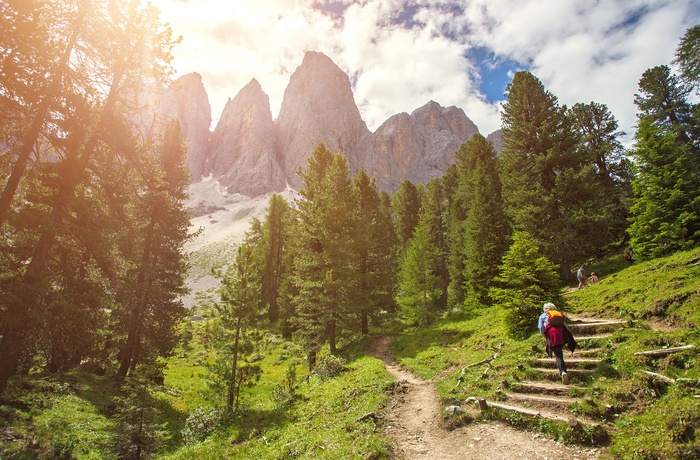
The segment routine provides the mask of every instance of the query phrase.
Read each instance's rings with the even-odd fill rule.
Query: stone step
[[[582,401],[581,399],[564,396],[540,395],[525,393],[510,393],[506,396],[511,400],[516,401],[520,401],[526,404],[531,404],[535,405],[542,404],[549,407],[551,405],[565,407],[571,404]]]
[[[509,388],[513,391],[524,393],[548,394],[561,395],[568,395],[573,390],[583,392],[587,390],[586,386],[574,384],[564,385],[558,381],[557,383],[541,382],[524,382],[512,383]]]

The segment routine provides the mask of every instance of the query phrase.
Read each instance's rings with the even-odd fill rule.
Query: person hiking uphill
[[[586,277],[584,273],[584,267],[582,264],[577,271],[576,276],[579,282],[578,289],[582,289],[585,285]]]
[[[570,382],[563,354],[563,348],[565,344],[572,353],[575,351],[576,343],[571,332],[566,325],[564,317],[560,312],[556,310],[556,306],[552,302],[544,303],[543,312],[538,319],[538,328],[541,334],[545,337],[547,344],[546,351],[550,357],[554,354],[558,371],[559,371],[562,383],[566,385]]]

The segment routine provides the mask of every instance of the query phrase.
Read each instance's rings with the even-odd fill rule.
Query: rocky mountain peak
[[[203,84],[201,75],[197,73],[191,73],[181,77],[171,84],[161,99],[159,111],[169,117],[179,120],[182,132],[188,148],[188,153],[186,163],[192,174],[192,181],[199,181],[207,172],[207,151],[210,126],[212,122],[211,109],[206,91]]]
[[[433,100],[409,113],[400,113],[389,118],[373,134],[368,130],[355,103],[349,76],[323,53],[308,51],[301,64],[290,77],[277,119],[273,121],[269,99],[256,79],[252,79],[224,108],[214,131],[210,132],[211,112],[201,75],[194,73],[181,77],[163,94],[162,102],[156,106],[161,112],[180,121],[189,148],[187,163],[196,182],[211,174],[218,186],[227,193],[255,197],[284,190],[289,186],[298,190],[303,184],[296,172],[299,167],[305,168],[314,149],[323,141],[329,150],[345,153],[351,174],[362,168],[377,179],[378,189],[394,192],[405,179],[421,184],[442,175],[453,162],[457,149],[479,130],[458,107],[444,107]],[[499,138],[496,133],[488,139],[498,142]]]
[[[306,53],[302,63],[291,76],[289,84],[285,91],[279,115],[275,123],[275,138],[277,158],[289,183],[296,188],[301,187],[301,180],[296,174],[296,169],[300,166],[305,166],[309,157],[320,142],[324,142],[328,149],[345,153],[350,165],[357,165],[357,149],[362,138],[370,134],[354,101],[349,77],[332,60],[322,53],[311,52]]]
[[[271,134],[274,128],[270,107],[269,98],[263,91],[257,80],[253,79],[231,100],[227,102],[216,128],[212,134],[209,147],[210,172],[229,193],[238,193],[248,196],[257,196],[270,192],[282,191],[285,186],[285,181],[275,157],[274,142]]]

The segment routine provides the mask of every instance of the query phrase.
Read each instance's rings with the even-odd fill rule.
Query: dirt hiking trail
[[[450,431],[441,426],[441,406],[438,392],[432,382],[422,380],[400,366],[391,355],[390,348],[392,337],[382,336],[375,339],[367,348],[367,353],[383,361],[387,369],[398,381],[394,397],[385,410],[385,433],[395,441],[395,453],[398,458],[409,460],[488,460],[511,459],[548,460],[579,460],[599,458],[600,450],[580,447],[570,447],[554,441],[539,434],[519,431],[505,424],[494,422],[478,422]]]

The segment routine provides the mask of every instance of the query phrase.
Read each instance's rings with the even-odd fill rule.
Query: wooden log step
[[[592,369],[572,369],[567,367],[567,373],[570,375],[590,375],[596,371]],[[554,368],[543,368],[538,367],[531,369],[540,373],[549,375],[550,374],[554,374],[559,375],[558,369]]]
[[[598,366],[602,361],[601,359],[593,358],[570,358],[565,355],[564,358],[568,368],[571,365],[576,368],[593,368]],[[555,358],[541,358],[535,360],[536,363],[541,364],[548,364],[555,365],[556,363]]]
[[[591,348],[577,349],[574,354],[574,355],[583,356],[588,356],[595,355],[593,356],[600,354],[603,350],[603,348],[599,347],[593,347],[595,348]]]
[[[511,384],[510,388],[514,391],[525,393],[568,395],[570,390],[578,390],[583,391],[587,390],[587,387],[574,384],[564,385],[560,383],[538,382],[520,382]]]
[[[622,320],[594,320],[590,321],[574,321],[567,324],[569,328],[595,327],[604,326],[615,326],[626,325],[628,321]]]
[[[595,340],[606,339],[612,337],[613,333],[600,333],[602,334],[598,334],[587,336],[582,336],[574,337],[577,342],[581,342],[589,340]]]
[[[679,347],[674,347],[662,349],[645,351],[635,352],[634,355],[638,355],[654,357],[663,356],[674,353],[689,350],[695,347],[695,344],[688,345]]]
[[[540,395],[524,393],[510,393],[506,395],[511,400],[535,403],[541,403],[565,406],[581,401],[581,399],[564,396]]]
[[[491,407],[503,410],[510,411],[530,416],[544,418],[556,421],[561,421],[569,423],[572,426],[578,426],[579,424],[577,420],[572,416],[564,415],[556,413],[517,406],[513,406],[491,401],[483,401],[483,405],[480,400],[480,406],[483,410],[484,406]]]

